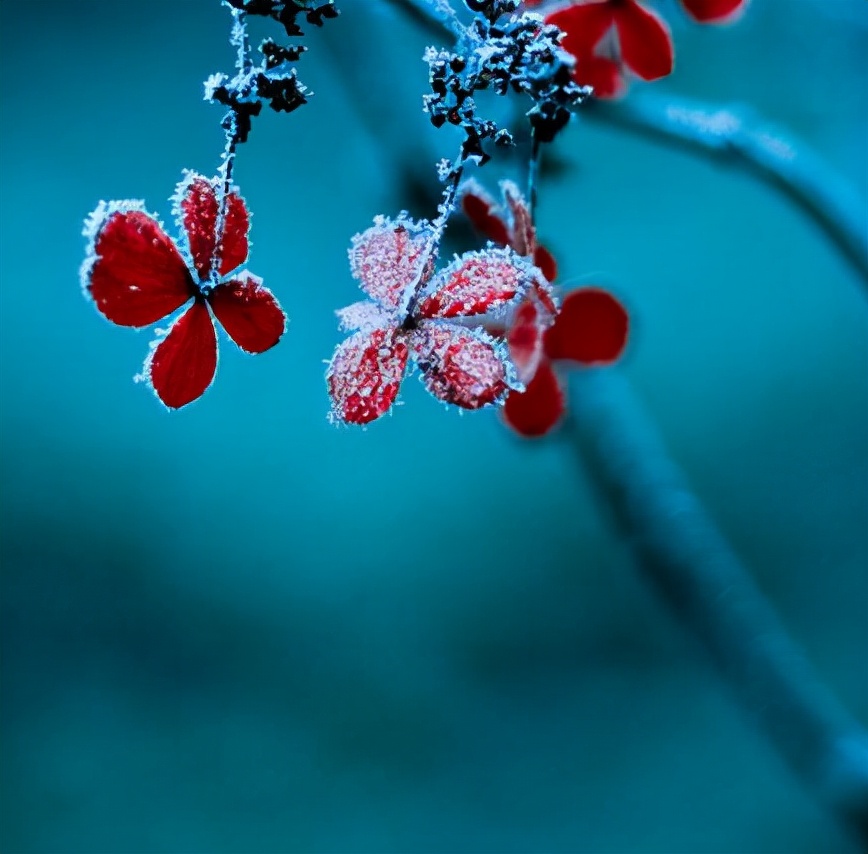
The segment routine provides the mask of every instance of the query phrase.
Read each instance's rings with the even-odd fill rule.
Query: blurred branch
[[[635,90],[621,102],[592,100],[582,109],[581,116],[647,137],[678,145],[686,149],[735,166],[757,176],[792,200],[817,223],[852,265],[868,288],[868,217],[864,206],[850,185],[817,154],[794,136],[772,126],[745,107],[727,108]],[[390,4],[408,15],[433,36],[453,35],[452,26],[436,10],[432,0],[387,0]]]
[[[790,767],[845,825],[868,847],[868,735],[819,680],[748,573],[688,487],[681,472],[668,457],[660,439],[625,378],[612,370],[574,372],[570,380],[570,432],[578,435],[583,456],[634,553],[641,572],[675,614],[705,646],[749,714]]]
[[[646,92],[633,93],[621,103],[593,101],[581,112],[583,117],[625,129],[641,136],[662,140],[745,170],[759,177],[798,204],[826,233],[853,266],[868,287],[868,215],[852,187],[819,156],[803,142],[764,121],[745,107],[712,107],[699,102]]]

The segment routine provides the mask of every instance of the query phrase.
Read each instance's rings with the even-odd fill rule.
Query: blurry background
[[[316,98],[292,116],[262,115],[239,156],[236,176],[253,212],[251,268],[276,292],[292,321],[278,348],[252,359],[223,339],[218,379],[202,400],[168,414],[144,386],[133,384],[151,336],[106,324],[80,294],[81,222],[101,199],[140,198],[169,222],[169,198],[185,167],[212,174],[222,145],[219,109],[201,101],[202,80],[232,64],[227,12],[214,0],[140,3],[48,1],[0,5],[0,172],[2,512],[0,847],[5,852],[826,852],[852,849],[752,728],[697,648],[644,586],[564,435],[535,443],[519,441],[489,412],[462,415],[441,406],[410,380],[393,415],[363,432],[328,425],[323,363],[341,338],[332,311],[361,297],[345,262],[350,238],[378,213],[434,214],[405,193],[394,164],[413,146],[451,158],[458,140],[450,128],[435,133],[420,110],[428,36],[374,0],[342,0],[342,18],[310,33],[298,72]],[[624,364],[679,464],[825,680],[862,722],[868,720],[868,312],[864,284],[804,214],[747,175],[598,124],[575,122],[557,144],[562,169],[542,184],[539,232],[561,261],[562,283],[605,282],[630,306],[635,332]],[[654,90],[747,104],[804,139],[868,198],[865,138],[868,115],[868,11],[864,0],[756,0],[732,29],[692,26],[674,2],[661,4],[675,33],[677,70]],[[370,81],[373,101],[347,89],[347,68]],[[491,181],[515,167],[494,165],[477,176]]]

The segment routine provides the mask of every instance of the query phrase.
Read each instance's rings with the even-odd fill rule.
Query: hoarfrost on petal
[[[219,214],[219,195],[222,191],[222,182],[217,178],[209,178],[185,169],[184,177],[177,187],[172,199],[176,220],[186,235],[192,262],[201,282],[209,279],[215,250],[219,255],[218,274],[224,276],[241,266],[247,260],[249,248],[248,242],[249,216],[245,203],[234,186],[227,198],[225,216],[222,226],[222,236],[217,246],[217,234]]]
[[[507,366],[504,361],[503,348],[490,336],[483,332],[445,323],[426,322],[412,333],[411,343],[425,389],[440,400],[467,409],[474,410],[500,401],[509,387]]]
[[[336,311],[339,321],[339,328],[343,331],[368,330],[398,325],[397,321],[391,312],[386,311],[378,304],[369,300],[364,300],[352,304]]]
[[[395,329],[376,329],[357,332],[339,345],[327,369],[326,378],[332,405],[331,421],[353,424],[366,424],[378,418],[390,409],[397,396],[406,368],[409,353],[405,333]]]
[[[425,284],[433,270],[433,255],[426,251],[432,233],[430,225],[427,221],[417,222],[402,214],[393,220],[382,216],[376,217],[372,227],[353,237],[349,255],[352,274],[366,294],[386,308],[396,310],[409,289],[417,283]]]
[[[510,244],[520,256],[533,255],[536,246],[535,231],[528,206],[519,188],[513,181],[503,180],[501,186],[505,205],[510,212],[512,220],[512,238]]]
[[[491,247],[483,251],[466,253],[437,274],[430,284],[430,293],[422,300],[417,313],[421,318],[447,318],[464,317],[495,313],[507,307],[526,293],[540,275],[528,261],[521,258],[509,247]]]

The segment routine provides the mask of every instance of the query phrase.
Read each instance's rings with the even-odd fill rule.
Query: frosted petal
[[[424,283],[430,278],[434,259],[425,252],[432,229],[427,222],[415,222],[402,214],[394,220],[380,216],[375,218],[374,226],[353,237],[349,255],[352,274],[359,282],[364,292],[386,308],[397,309],[409,287],[418,282]]]
[[[498,311],[508,306],[523,295],[532,286],[539,275],[528,261],[521,258],[509,247],[499,248],[491,247],[483,251],[466,253],[436,275],[430,286],[431,293],[422,300],[417,312],[418,316],[424,318],[446,318],[474,316]]]
[[[217,178],[208,178],[191,171],[186,171],[184,179],[177,186],[173,201],[176,218],[186,234],[191,257],[201,282],[209,279],[215,246],[219,208],[219,194],[222,190],[222,182]],[[249,215],[244,200],[234,191],[228,195],[222,240],[219,247],[220,260],[218,271],[220,276],[226,275],[246,262],[248,254]]]
[[[419,366],[423,383],[431,394],[443,401],[467,409],[474,410],[499,401],[508,389],[507,372],[502,349],[493,338],[483,332],[443,323],[427,322],[412,333],[411,344],[415,358]]]
[[[332,403],[331,420],[354,424],[366,424],[378,418],[388,411],[397,396],[406,367],[409,353],[406,341],[406,334],[392,328],[357,332],[339,345],[327,369],[326,378]]]
[[[505,206],[509,210],[512,222],[512,239],[510,244],[520,256],[532,255],[536,246],[535,231],[528,206],[518,186],[513,181],[503,180],[501,185]]]
[[[363,300],[336,311],[339,321],[339,326],[342,331],[369,330],[376,328],[384,328],[398,325],[392,314],[370,300]]]
[[[262,286],[262,280],[245,271],[238,277],[216,287],[207,298],[214,314],[230,337],[243,351],[253,354],[264,352],[277,344],[286,328],[286,316],[271,291]]]
[[[82,284],[86,292],[94,301],[98,310],[109,320],[121,326],[138,327],[147,326],[171,314],[194,295],[195,287],[185,261],[156,218],[144,210],[142,202],[102,202],[89,218],[83,232],[90,239],[86,259],[81,271]]]

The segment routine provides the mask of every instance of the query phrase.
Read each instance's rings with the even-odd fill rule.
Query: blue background
[[[170,196],[185,167],[212,174],[220,151],[219,110],[201,101],[201,83],[210,72],[231,69],[227,12],[210,0],[140,3],[53,0],[1,6],[0,380],[2,384],[2,730],[0,848],[7,852],[527,852],[820,852],[852,850],[838,829],[792,778],[742,713],[701,652],[645,587],[564,434],[529,444],[508,433],[494,412],[460,415],[441,406],[410,380],[395,413],[364,432],[329,426],[322,364],[340,339],[332,311],[360,298],[345,261],[349,239],[378,213],[434,214],[406,195],[401,170],[410,163],[435,186],[432,153],[453,156],[455,132],[431,130],[418,104],[427,82],[421,51],[431,38],[372,0],[343,0],[343,17],[312,33],[298,71],[317,96],[292,116],[263,115],[240,153],[236,176],[253,212],[251,268],[276,292],[292,320],[276,350],[249,358],[223,339],[217,382],[198,403],[168,414],[143,386],[133,384],[151,337],[105,323],[80,294],[81,222],[100,199],[142,198],[168,222]],[[562,283],[604,282],[629,305],[635,330],[624,366],[692,484],[825,680],[863,722],[868,720],[868,330],[865,285],[802,211],[746,174],[594,122],[575,122],[556,146],[562,169],[542,183],[538,228],[561,262]],[[864,0],[756,0],[736,28],[697,28],[671,3],[663,4],[675,35],[678,69],[655,90],[751,106],[800,136],[867,199],[868,17]],[[481,178],[522,172],[496,163]]]

